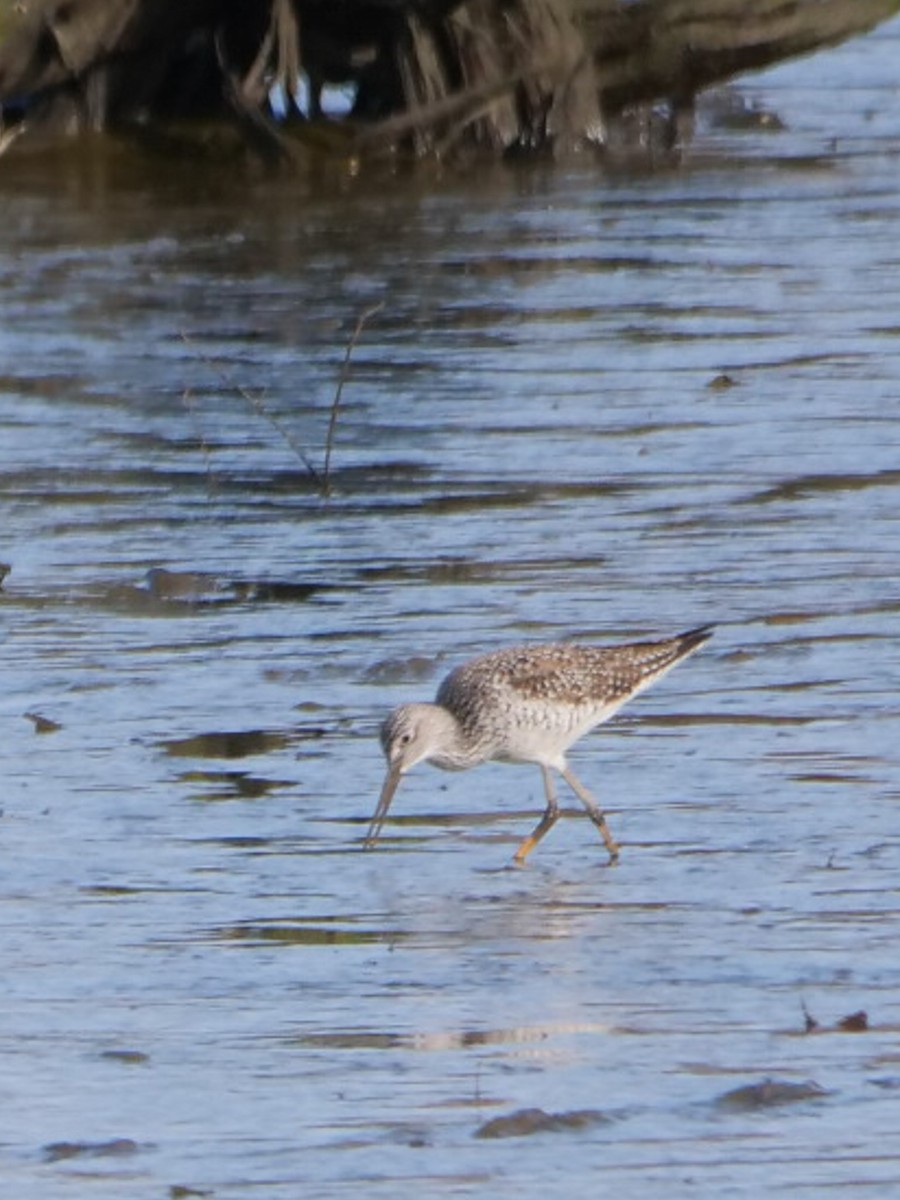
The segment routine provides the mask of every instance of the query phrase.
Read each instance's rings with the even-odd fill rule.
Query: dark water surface
[[[103,148],[86,168],[22,155],[1,160],[0,559],[13,565],[0,600],[2,765],[2,1192],[19,1200],[206,1194],[243,1200],[298,1197],[895,1195],[900,1187],[900,840],[898,834],[900,615],[900,25],[872,37],[743,85],[787,126],[716,121],[680,170],[603,175],[594,165],[501,169],[437,180],[330,180],[327,187],[226,180],[194,163],[137,174],[133,155]],[[492,766],[454,777],[421,768],[403,782],[379,850],[359,853],[383,774],[376,724],[393,702],[429,696],[442,673],[465,656],[519,640],[662,634],[717,621],[716,639],[574,754],[577,770],[608,804],[623,858],[614,870],[585,819],[563,820],[522,872],[505,866],[543,804],[537,769]],[[340,365],[359,314],[380,302],[357,343],[336,426],[328,498],[317,485]]]

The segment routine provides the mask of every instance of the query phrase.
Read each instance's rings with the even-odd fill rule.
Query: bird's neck
[[[427,759],[432,765],[445,770],[464,770],[482,761],[483,757],[467,736],[461,724],[454,714],[441,705],[430,705],[429,721],[435,733],[434,746]]]

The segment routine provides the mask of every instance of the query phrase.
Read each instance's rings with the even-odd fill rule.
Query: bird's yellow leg
[[[513,862],[517,865],[524,865],[527,857],[556,822],[559,818],[559,812],[549,769],[542,765],[541,768],[543,776],[547,807],[539,823],[531,834],[522,841],[515,854]]]
[[[591,820],[600,831],[609,854],[611,863],[615,863],[619,856],[619,847],[611,834],[604,815],[591,794],[580,782],[568,766],[561,769],[562,776],[581,801],[586,809]]]

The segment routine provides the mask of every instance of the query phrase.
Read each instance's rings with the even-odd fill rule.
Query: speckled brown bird
[[[714,627],[704,626],[667,639],[601,647],[562,643],[514,647],[479,656],[458,667],[441,684],[434,704],[418,703],[396,707],[381,727],[381,741],[389,770],[364,843],[370,849],[376,842],[401,777],[422,760],[445,770],[463,770],[487,761],[535,763],[541,767],[547,807],[537,827],[518,847],[513,861],[520,866],[558,819],[559,811],[551,771],[556,769],[580,799],[604,840],[612,863],[618,858],[619,848],[594,797],[579,781],[566,762],[567,749],[588,732],[611,717],[624,703],[656,681],[708,640]]]

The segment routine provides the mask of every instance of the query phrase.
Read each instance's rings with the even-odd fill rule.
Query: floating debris
[[[798,1083],[787,1081],[767,1079],[758,1083],[742,1086],[724,1093],[715,1102],[717,1107],[725,1110],[746,1112],[814,1099],[820,1099],[830,1094],[813,1081]]]
[[[819,1032],[864,1032],[869,1030],[869,1021],[867,1012],[863,1010],[858,1010],[841,1018],[830,1027],[823,1027],[817,1019],[811,1015],[805,1003],[802,1003],[802,1009],[806,1033]]]
[[[146,1065],[150,1060],[149,1055],[142,1051],[127,1049],[112,1049],[101,1052],[100,1057],[105,1060],[120,1063],[127,1065]]]
[[[245,922],[211,931],[211,935],[217,940],[228,943],[245,943],[255,947],[267,945],[298,946],[365,946],[383,944],[395,944],[402,936],[392,929],[360,929],[323,925],[314,925],[278,919],[266,922]]]
[[[145,576],[143,588],[153,599],[168,603],[201,606],[254,602],[290,602],[307,600],[314,592],[322,589],[315,585],[282,580],[242,580],[222,579],[207,573],[187,571],[174,571],[156,566],[148,570]]]
[[[414,656],[394,657],[380,660],[366,669],[363,676],[364,682],[379,685],[427,681],[434,675],[439,659],[431,656],[413,655]]]
[[[147,571],[145,578],[146,589],[155,599],[188,603],[201,603],[219,599],[222,586],[214,576],[196,572],[174,571],[163,568],[153,568]]]
[[[118,1138],[102,1142],[70,1142],[64,1141],[51,1143],[42,1148],[47,1162],[56,1162],[79,1157],[124,1157],[139,1153],[142,1147],[130,1138]]]
[[[734,387],[739,386],[738,381],[726,373],[720,373],[708,382],[706,386],[710,390],[726,390]]]
[[[782,117],[776,112],[766,108],[758,101],[749,101],[740,94],[723,90],[711,96],[705,106],[705,115],[712,129],[740,131],[784,132],[788,127]]]
[[[859,1010],[840,1019],[835,1025],[835,1029],[844,1032],[859,1032],[868,1031],[869,1027],[868,1016],[867,1012],[863,1010]]]
[[[63,728],[61,724],[53,720],[35,712],[26,712],[23,716],[33,722],[36,734],[47,734],[56,732]]]
[[[600,1110],[590,1109],[574,1110],[557,1113],[549,1113],[539,1108],[525,1108],[504,1116],[495,1117],[481,1125],[473,1135],[478,1138],[493,1139],[530,1136],[538,1133],[587,1128],[610,1123],[611,1118]]]
[[[202,733],[183,738],[164,740],[158,744],[172,757],[184,757],[238,759],[276,752],[285,748],[290,740],[287,734],[278,731],[256,730]]]

